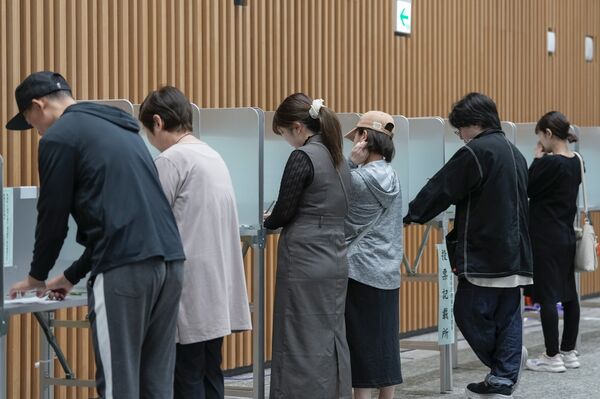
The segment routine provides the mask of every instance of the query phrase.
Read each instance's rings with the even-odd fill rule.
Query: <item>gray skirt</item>
[[[274,310],[273,343],[270,394],[271,399],[288,398],[351,398],[351,376],[349,352],[346,337],[344,313],[348,272],[343,224],[343,219],[321,220],[320,224],[300,217],[284,228],[279,241]]]

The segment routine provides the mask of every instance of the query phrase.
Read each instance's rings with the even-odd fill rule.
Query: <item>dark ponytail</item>
[[[570,123],[564,114],[557,111],[550,111],[541,117],[537,123],[535,129],[535,133],[540,132],[545,132],[547,129],[551,131],[553,135],[563,140],[568,140],[569,143],[578,142],[578,137],[570,131]]]
[[[335,112],[324,106],[320,108],[317,118],[312,118],[309,112],[313,101],[310,97],[303,93],[295,93],[290,95],[280,104],[275,113],[272,127],[275,134],[280,134],[279,127],[287,128],[291,127],[295,121],[302,123],[310,130],[315,133],[321,133],[323,143],[330,153],[336,168],[340,166],[343,160],[341,126]]]

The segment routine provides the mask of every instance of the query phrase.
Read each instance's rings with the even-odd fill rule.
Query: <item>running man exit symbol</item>
[[[408,35],[411,33],[411,12],[412,4],[411,0],[395,0],[395,31],[397,34]]]

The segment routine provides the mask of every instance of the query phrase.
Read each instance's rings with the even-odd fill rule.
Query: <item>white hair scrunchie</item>
[[[309,110],[309,115],[314,119],[318,119],[320,110],[324,105],[324,100],[322,99],[314,99]]]

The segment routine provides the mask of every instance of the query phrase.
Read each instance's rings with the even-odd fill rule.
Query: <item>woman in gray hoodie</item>
[[[345,221],[345,233],[348,252],[349,275],[346,306],[346,331],[351,357],[352,384],[355,399],[371,398],[371,388],[379,389],[379,399],[393,399],[395,385],[402,383],[399,342],[399,302],[400,268],[403,252],[402,198],[399,179],[390,164],[394,154],[393,134],[394,122],[392,116],[379,111],[369,111],[361,117],[355,129],[344,136],[355,143],[350,159],[352,192],[349,211]]]

